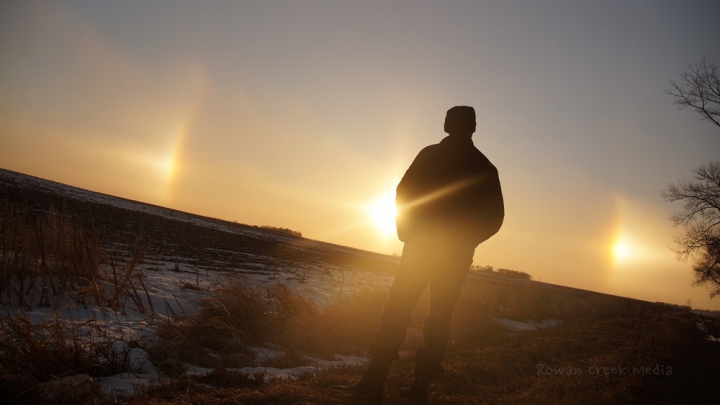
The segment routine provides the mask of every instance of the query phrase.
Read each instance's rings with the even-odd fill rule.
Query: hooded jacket
[[[398,211],[396,219],[398,237],[402,242],[407,242],[418,236],[437,236],[462,245],[471,245],[475,247],[495,234],[501,227],[504,217],[504,203],[497,169],[474,145],[470,137],[456,136],[450,135],[437,144],[431,145],[421,150],[401,180],[396,191],[396,204]]]

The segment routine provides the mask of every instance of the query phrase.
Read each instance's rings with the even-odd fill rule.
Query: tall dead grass
[[[168,320],[159,324],[156,335],[157,339],[148,350],[153,357],[153,361],[170,374],[178,374],[184,362],[207,367],[230,366],[254,366],[252,346],[274,344],[288,351],[288,359],[279,359],[276,363],[301,363],[303,353],[331,360],[335,354],[363,354],[373,341],[382,308],[388,294],[386,290],[365,290],[340,297],[320,309],[309,299],[298,295],[283,284],[276,284],[267,289],[260,289],[241,281],[221,286],[215,290],[213,296],[199,301],[194,315]],[[506,283],[481,280],[468,280],[454,313],[451,347],[459,350],[502,341],[514,333],[495,320],[500,318],[528,322],[552,319],[564,321],[628,314],[628,308],[620,298],[550,289],[538,285]],[[428,294],[424,294],[414,310],[404,350],[413,350],[422,343],[422,326],[429,304]]]
[[[294,292],[285,284],[278,283],[266,289],[259,289],[241,280],[217,288],[212,297],[197,301],[197,310],[193,315],[171,319],[159,323],[156,329],[156,339],[148,345],[148,350],[154,363],[168,374],[175,375],[182,371],[182,363],[188,363],[209,367],[226,366],[239,367],[255,365],[253,346],[276,345],[287,350],[286,356],[272,361],[273,366],[302,363],[302,353],[331,358],[335,354],[356,354],[366,350],[371,342],[381,308],[387,294],[379,291],[368,291],[344,297],[323,308],[318,308],[313,301]]]
[[[100,246],[98,233],[93,225],[89,232],[78,226],[69,216],[52,211],[31,217],[27,208],[11,207],[5,204],[0,222],[0,233],[2,237],[2,244],[0,248],[0,296],[13,306],[30,308],[34,306],[45,307],[58,304],[58,299],[68,294],[77,297],[79,292],[93,283],[98,277],[100,265]]]
[[[361,353],[367,349],[374,338],[374,333],[378,326],[379,317],[388,294],[387,290],[363,290],[352,294],[340,297],[333,302],[322,308],[311,311],[301,311],[288,320],[284,335],[280,337],[280,344],[301,351],[315,354],[325,358],[331,358],[335,354],[341,354],[345,355]]]
[[[268,295],[259,289],[253,288],[242,282],[234,282],[216,289],[214,296],[201,299],[196,302],[197,310],[193,315],[166,319],[156,325],[155,337],[150,343],[147,350],[156,366],[169,375],[177,375],[183,372],[183,362],[206,367],[216,367],[223,358],[245,359],[245,364],[230,364],[236,366],[244,366],[251,365],[252,352],[247,348],[251,345],[262,343],[277,330],[278,324]]]
[[[80,400],[99,397],[96,384],[85,384],[86,389],[72,391],[81,396],[61,394],[52,382],[65,377],[78,376],[100,377],[127,371],[129,363],[128,348],[117,347],[106,322],[90,319],[80,323],[60,315],[60,309],[70,300],[83,305],[92,304],[124,312],[129,305],[142,312],[154,311],[142,278],[142,264],[143,251],[140,234],[133,243],[124,244],[117,238],[103,248],[99,231],[92,222],[86,228],[79,219],[51,209],[47,212],[32,212],[26,207],[13,207],[5,204],[0,215],[0,299],[4,314],[0,315],[0,389],[4,397],[16,403],[33,403],[39,401],[62,403],[69,398]],[[53,321],[33,322],[25,311],[44,307],[56,308]]]
[[[155,312],[142,279],[143,269],[141,265],[145,250],[142,243],[142,232],[138,233],[134,241],[127,243],[117,236],[106,243],[107,248],[103,248],[99,232],[92,221],[88,227],[84,227],[79,219],[53,209],[32,215],[27,207],[15,207],[5,204],[0,219],[0,301],[14,307],[29,309],[37,307],[58,307],[66,297],[83,304],[92,304],[124,310],[128,303],[132,303],[136,309],[142,312]]]
[[[32,403],[53,399],[53,403],[58,403],[57,392],[54,386],[45,384],[45,388],[54,389],[43,389],[43,383],[56,381],[64,377],[80,375],[99,377],[111,375],[126,371],[129,367],[129,348],[117,346],[108,331],[107,325],[96,320],[91,320],[80,323],[70,321],[62,317],[57,312],[51,321],[43,322],[33,322],[23,311],[16,311],[12,317],[5,315],[0,316],[0,362],[2,369],[0,375],[0,388],[6,400],[16,403]],[[94,384],[85,384],[91,398],[99,398],[99,393]]]

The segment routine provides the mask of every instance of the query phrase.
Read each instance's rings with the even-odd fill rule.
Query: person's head
[[[450,135],[472,136],[476,129],[476,117],[474,108],[469,106],[455,106],[448,110],[446,116],[444,126],[444,131]]]

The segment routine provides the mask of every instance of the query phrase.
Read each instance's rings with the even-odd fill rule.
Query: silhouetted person
[[[472,263],[475,248],[500,230],[504,217],[504,205],[497,169],[474,145],[471,138],[476,128],[474,108],[466,106],[456,106],[447,111],[444,129],[449,135],[439,143],[426,147],[418,154],[397,187],[396,204],[399,212],[396,221],[398,237],[404,244],[402,256],[389,296],[384,306],[366,370],[360,381],[349,388],[356,392],[367,395],[378,401],[384,398],[384,382],[393,361],[399,358],[398,351],[406,336],[412,310],[428,285],[430,289],[429,313],[424,321],[423,344],[417,351],[415,357],[415,378],[407,393],[418,403],[426,403],[430,381],[442,371],[441,364],[450,334],[450,320],[468,271]]]

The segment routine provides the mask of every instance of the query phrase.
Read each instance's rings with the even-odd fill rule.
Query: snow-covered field
[[[379,255],[251,227],[199,216],[80,189],[0,169],[0,187],[8,185],[17,189],[30,190],[65,201],[79,201],[141,213],[198,228],[210,229],[220,235],[237,235],[252,246],[259,241],[282,247],[287,253],[285,257],[252,249],[233,249],[211,246],[194,246],[192,250],[179,246],[175,248],[164,246],[162,252],[148,255],[138,270],[143,274],[145,310],[141,310],[129,300],[121,308],[103,308],[93,305],[83,305],[66,298],[56,307],[14,309],[3,305],[6,315],[17,316],[20,310],[34,322],[51,322],[59,317],[68,324],[81,325],[94,325],[110,336],[121,351],[133,343],[152,338],[155,325],[160,321],[178,315],[191,315],[195,309],[194,303],[200,298],[211,295],[213,288],[240,279],[249,285],[262,289],[281,281],[296,293],[311,298],[320,307],[339,296],[368,288],[388,288],[393,276],[387,272],[361,268],[350,259],[334,260],[311,260],[319,252],[336,252],[344,258],[367,255],[377,262]],[[148,354],[139,347],[130,347],[130,371],[121,374],[95,379],[107,394],[132,394],[154,382],[168,378],[150,362]],[[262,366],[265,361],[284,354],[281,347],[256,347],[254,363],[259,366],[239,368],[243,373],[262,373],[267,378],[292,378],[307,373],[314,373],[331,366],[362,364],[366,359],[360,357],[336,355],[334,361],[308,357],[306,365],[289,369]],[[80,384],[86,382],[82,377],[71,376],[47,384]],[[211,369],[185,364],[188,376],[209,373]],[[388,257],[379,259],[393,263],[396,259]],[[198,261],[198,254],[204,256],[203,261]],[[28,301],[38,302],[37,298]]]
[[[90,207],[95,222],[104,229],[132,235],[142,228],[150,246],[137,272],[142,274],[141,309],[132,299],[126,299],[119,308],[101,307],[64,298],[57,306],[39,308],[36,304],[20,310],[4,304],[1,309],[6,315],[17,316],[20,311],[35,323],[52,322],[58,319],[81,330],[94,328],[113,341],[119,352],[129,351],[130,369],[120,374],[92,379],[88,376],[71,376],[51,381],[45,385],[98,383],[106,395],[131,395],[152,384],[169,378],[151,362],[149,356],[138,343],[152,340],[159,323],[175,317],[194,314],[198,299],[211,296],[215,288],[238,280],[262,290],[280,282],[296,293],[313,300],[320,308],[341,296],[369,289],[385,289],[389,287],[398,258],[293,236],[260,228],[209,218],[80,189],[0,169],[0,188],[10,189],[11,203],[24,204],[20,195],[30,195],[30,208],[39,212],[66,202],[71,214],[83,218],[87,211],[72,211],[75,206]],[[368,360],[362,357],[335,355],[334,359],[322,359],[304,355],[305,365],[285,369],[264,365],[284,354],[283,348],[268,344],[252,348],[254,367],[228,368],[268,379],[279,378],[293,378],[308,373],[317,373],[329,367],[361,364]],[[523,322],[496,317],[495,322],[512,332],[555,326],[562,322],[557,320]],[[194,376],[210,373],[212,369],[186,363],[183,368],[187,375]],[[130,244],[121,245],[121,249],[133,249]],[[35,297],[28,302],[39,303],[39,298]],[[207,356],[218,357],[216,353],[209,352]]]
[[[33,308],[23,311],[34,322],[52,322],[57,317],[76,325],[92,324],[100,327],[113,338],[120,352],[133,341],[144,341],[153,337],[156,322],[176,314],[191,315],[195,309],[194,303],[198,298],[210,295],[213,285],[222,284],[231,279],[241,277],[249,283],[261,288],[279,281],[282,277],[275,273],[271,276],[256,272],[247,273],[240,269],[223,273],[211,272],[200,274],[174,270],[175,263],[165,263],[163,267],[152,266],[153,270],[145,272],[144,281],[153,303],[154,313],[139,311],[129,302],[124,310],[104,308],[92,305],[81,305],[71,300],[66,300],[57,308]],[[381,287],[391,282],[388,276],[339,271],[317,267],[305,270],[305,282],[297,278],[291,273],[282,281],[301,294],[311,297],[320,303],[330,300],[335,296],[352,291],[359,286]],[[138,347],[130,348],[130,372],[97,379],[103,390],[110,395],[119,393],[128,395],[154,382],[168,378],[150,362],[147,352]],[[358,357],[337,355],[335,360],[331,361],[308,357],[306,366],[283,369],[262,366],[263,361],[283,355],[282,349],[275,347],[256,347],[255,367],[239,368],[241,372],[264,374],[266,379],[277,378],[292,378],[307,373],[314,373],[331,366],[362,364],[366,359]],[[185,364],[188,376],[209,373],[211,369]],[[198,290],[182,287],[188,284],[199,286]],[[78,377],[68,377],[68,381],[75,381]]]

